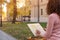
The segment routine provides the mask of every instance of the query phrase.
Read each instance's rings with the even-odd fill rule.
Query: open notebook
[[[35,37],[36,35],[36,30],[39,30],[40,32],[40,36],[44,36],[45,32],[45,31],[39,23],[34,23],[30,24],[27,24],[29,28],[34,35]]]

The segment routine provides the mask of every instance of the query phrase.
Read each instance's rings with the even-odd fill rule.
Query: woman
[[[46,38],[46,40],[60,40],[60,0],[49,0],[47,6],[47,14],[49,15],[47,25],[46,32],[44,36],[42,36]],[[36,33],[38,35],[41,33],[37,30]]]

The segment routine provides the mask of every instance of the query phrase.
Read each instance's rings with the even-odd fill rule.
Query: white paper
[[[40,36],[44,36],[45,35],[45,31],[39,23],[34,23],[32,24],[27,24],[30,29],[34,35],[34,36],[38,36],[36,34],[36,30],[39,30],[40,32]]]

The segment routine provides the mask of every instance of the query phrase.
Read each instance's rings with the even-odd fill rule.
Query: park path
[[[15,38],[9,35],[1,30],[0,31],[0,40],[17,40]]]

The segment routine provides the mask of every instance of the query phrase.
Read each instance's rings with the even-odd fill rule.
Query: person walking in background
[[[49,0],[47,6],[47,14],[49,15],[47,25],[46,32],[44,36],[43,37],[47,39],[45,40],[60,40],[60,0]],[[40,33],[37,29],[36,34],[38,37]]]

